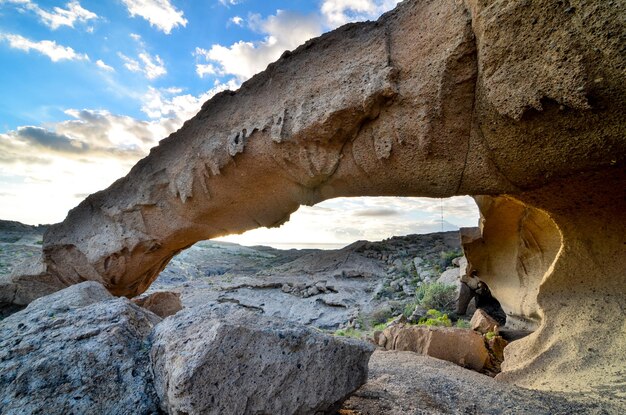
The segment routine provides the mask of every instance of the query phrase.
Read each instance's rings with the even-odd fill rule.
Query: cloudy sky
[[[291,50],[311,38],[348,22],[375,18],[394,7],[397,0],[5,0],[0,0],[0,198],[0,218],[33,224],[58,222],[88,194],[104,188],[123,175],[161,139],[178,128],[199,110],[202,103],[220,90],[233,89],[278,58],[284,50]],[[231,240],[249,243],[347,243],[357,239],[379,239],[393,235],[442,230],[441,211],[443,202],[444,229],[476,225],[477,211],[470,198],[455,198],[444,201],[421,199],[382,198],[336,199],[298,211],[289,223],[277,230],[258,230]]]

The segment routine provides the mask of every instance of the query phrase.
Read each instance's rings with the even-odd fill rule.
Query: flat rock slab
[[[409,352],[389,351],[375,351],[370,360],[368,382],[355,392],[343,405],[343,414],[366,415],[444,415],[453,414],[534,415],[599,414],[620,414],[620,408],[598,403],[587,401],[585,396],[575,397],[585,403],[574,401],[574,396],[529,390],[495,380],[487,376],[462,368],[451,363]]]
[[[158,406],[151,379],[146,337],[161,319],[126,300],[113,298],[102,285],[94,282],[85,282],[36,300],[25,309],[0,322],[0,413],[5,415],[40,414],[147,414],[156,413]]]
[[[373,348],[367,343],[330,336],[313,329],[267,318],[257,313],[235,306],[213,306],[186,309],[165,320],[155,329],[151,354],[155,379],[155,385],[162,409],[171,414],[271,414],[275,415],[314,414],[333,408],[366,381],[368,360]]]

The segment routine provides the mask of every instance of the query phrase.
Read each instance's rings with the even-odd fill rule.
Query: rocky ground
[[[344,404],[341,415],[435,415],[456,414],[523,415],[616,414],[620,413],[619,408],[592,402],[582,402],[572,395],[534,391],[520,388],[462,368],[454,364],[427,356],[421,356],[411,352],[393,351],[375,351],[369,361],[369,381],[355,392]]]
[[[210,241],[199,243],[175,257],[152,286],[149,292],[167,290],[180,292],[183,305],[190,306],[207,303],[236,303],[254,309],[262,310],[264,314],[327,330],[351,327],[364,328],[398,314],[412,301],[417,287],[427,282],[436,281],[447,267],[455,269],[451,262],[452,258],[461,256],[457,231],[425,235],[412,235],[392,238],[378,242],[359,241],[338,250],[279,250],[263,246],[245,247],[234,244]]]
[[[15,266],[19,263],[35,256],[41,252],[41,245],[43,240],[44,226],[31,226],[12,221],[4,221],[0,220],[0,276],[10,274]]]
[[[358,241],[339,250],[296,249],[280,250],[265,246],[246,247],[236,244],[213,241],[200,242],[176,256],[153,284],[147,294],[162,291],[180,292],[184,307],[214,303],[235,303],[253,309],[262,310],[265,315],[276,317],[326,330],[335,330],[348,327],[365,329],[401,313],[413,300],[416,288],[424,283],[436,281],[447,267],[452,271],[452,279],[446,274],[447,282],[453,283],[459,273],[450,260],[461,255],[459,238],[457,231],[424,235],[411,235],[391,238],[378,242]],[[45,226],[34,227],[14,222],[0,221],[0,276],[9,274],[17,263],[38,254]]]
[[[378,242],[359,241],[339,250],[281,250],[210,241],[201,242],[175,257],[146,294],[132,301],[113,298],[97,283],[86,283],[37,300],[25,310],[0,320],[0,414],[34,413],[44,408],[51,413],[123,413],[127,407],[142,413],[164,412],[169,413],[246,413],[257,410],[278,413],[333,411],[346,399],[337,413],[343,415],[392,414],[563,414],[578,413],[605,414],[620,413],[621,409],[606,403],[599,404],[567,395],[532,391],[506,384],[458,365],[407,351],[377,350],[366,364],[374,345],[340,337],[349,331],[371,335],[373,326],[403,313],[415,300],[416,289],[434,281],[456,284],[460,274],[458,233],[450,232],[396,237]],[[9,274],[15,263],[39,253],[44,227],[31,227],[13,222],[0,222],[0,276]],[[409,338],[400,326],[390,326],[380,336]],[[105,398],[119,388],[131,390],[122,400]],[[118,373],[117,381],[101,375],[109,370]],[[268,407],[267,388],[278,397]],[[152,365],[152,371],[134,371],[137,366]],[[307,390],[293,386],[285,396],[285,385],[306,385]],[[335,386],[322,379],[345,379]],[[239,400],[237,390],[245,390],[246,400]],[[197,379],[213,378],[210,385]],[[213,370],[216,362],[221,362],[221,370]],[[223,378],[226,372],[240,375]],[[482,344],[481,335],[471,332]],[[32,367],[33,356],[39,362]],[[38,391],[28,389],[39,384]],[[353,362],[347,357],[360,356]]]

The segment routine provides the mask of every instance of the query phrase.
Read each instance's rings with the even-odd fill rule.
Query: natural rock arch
[[[115,295],[133,296],[144,291],[176,253],[197,241],[262,226],[276,226],[300,206],[339,196],[380,195],[445,197],[463,194],[504,194],[551,217],[561,233],[561,245],[555,260],[540,282],[538,302],[544,320],[536,334],[507,348],[504,377],[532,387],[564,389],[563,376],[571,380],[569,390],[584,390],[617,379],[620,367],[610,366],[606,359],[625,360],[623,299],[626,294],[625,227],[626,84],[622,78],[626,67],[624,5],[600,2],[509,1],[503,4],[488,0],[407,0],[376,22],[347,25],[301,46],[243,85],[238,92],[223,92],[204,104],[201,111],[108,189],[90,196],[45,234],[41,269],[30,271],[45,276],[49,284],[66,285],[86,280],[100,281]],[[588,330],[572,319],[568,308],[579,304],[589,322],[597,319],[618,337],[597,336],[592,342],[611,341],[612,345],[581,347]],[[578,380],[566,366],[573,355],[585,374]],[[497,293],[497,278],[489,285]]]

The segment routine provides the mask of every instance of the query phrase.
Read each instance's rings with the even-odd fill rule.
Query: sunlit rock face
[[[494,258],[482,252],[488,266],[485,276],[496,297],[502,296],[509,312],[525,316],[540,327],[533,335],[508,347],[502,378],[535,388],[602,391],[602,387],[618,389],[626,347],[624,301],[626,286],[625,233],[626,85],[624,81],[626,32],[622,23],[626,10],[624,2],[448,0],[407,0],[378,21],[349,25],[305,43],[244,84],[238,92],[223,92],[204,104],[202,110],[109,188],[87,198],[44,236],[42,273],[66,286],[85,280],[101,281],[114,295],[134,296],[146,290],[173,255],[199,240],[282,223],[300,206],[339,196],[380,195],[447,197],[454,195],[508,195],[505,201],[480,202],[486,216],[483,238],[491,234],[490,219],[506,233]]]
[[[478,271],[479,279],[487,283],[493,294],[500,302],[507,315],[507,326],[532,330],[536,329],[541,321],[540,310],[537,303],[537,295],[544,276],[554,261],[561,246],[561,235],[555,224],[546,213],[509,197],[475,196],[481,214],[480,228],[461,228],[461,234],[463,249],[468,260],[466,276],[474,270]]]

